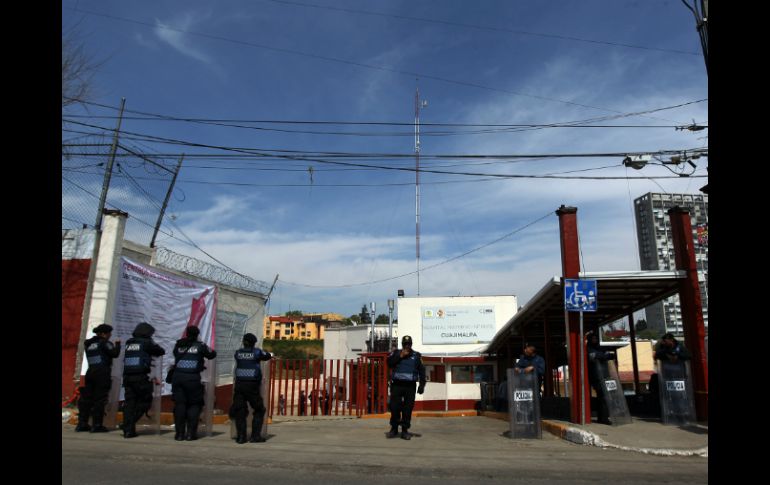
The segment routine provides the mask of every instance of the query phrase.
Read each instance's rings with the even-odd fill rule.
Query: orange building
[[[264,338],[268,339],[293,340],[324,339],[325,329],[329,326],[339,326],[344,318],[342,315],[333,313],[316,313],[299,316],[290,317],[284,316],[266,316],[263,321],[264,323]]]

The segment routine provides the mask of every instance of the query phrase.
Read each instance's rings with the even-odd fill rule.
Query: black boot
[[[84,432],[91,431],[91,426],[86,422],[80,421],[76,427],[75,430],[77,432]]]
[[[402,426],[402,432],[400,437],[405,440],[410,440],[411,438],[411,433],[408,432],[408,428]]]
[[[261,429],[252,429],[251,438],[250,436],[249,442],[255,443],[264,442],[265,442],[265,440],[261,435]]]
[[[395,438],[397,435],[398,437],[398,428],[396,427],[391,427],[390,431],[386,434],[387,438]]]
[[[241,423],[236,420],[236,430],[237,434],[236,439],[236,443],[243,444],[247,442],[247,430],[245,422]]]
[[[180,419],[175,419],[175,435],[174,439],[177,441],[184,441],[185,437],[185,422],[184,418]]]
[[[89,431],[92,433],[96,433],[109,432],[109,429],[104,426],[103,427],[102,420],[100,419],[94,419],[92,429]]]
[[[124,423],[123,435],[124,433],[124,438],[130,438],[137,437],[138,435],[136,431],[136,427],[133,423],[130,425],[125,425]]]
[[[190,422],[187,423],[187,428],[186,441],[194,441],[198,439],[197,432],[198,423],[197,420],[196,421]]]

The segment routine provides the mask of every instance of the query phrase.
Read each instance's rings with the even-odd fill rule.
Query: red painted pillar
[[[581,422],[581,412],[585,419],[586,424],[591,422],[590,396],[590,389],[587,379],[587,371],[585,377],[585,409],[581,409],[580,384],[580,356],[584,361],[584,368],[588,369],[583,344],[579,335],[579,316],[577,312],[565,312],[565,319],[568,349],[570,380],[570,421],[577,424]],[[562,206],[555,212],[559,217],[560,241],[563,278],[575,279],[579,277],[579,271],[580,263],[576,212],[578,208]]]
[[[708,420],[708,368],[705,350],[705,331],[702,310],[702,302],[698,279],[693,237],[689,210],[679,207],[674,207],[668,210],[675,253],[675,262],[677,270],[686,271],[686,279],[679,281],[679,293],[682,316],[685,345],[692,353],[691,366],[697,419],[703,421]]]

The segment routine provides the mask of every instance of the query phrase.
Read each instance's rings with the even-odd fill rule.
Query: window
[[[284,332],[285,335],[290,335],[292,333],[291,330],[292,329],[285,329]]]
[[[428,382],[439,383],[446,383],[446,371],[444,365],[426,365],[426,376]]]
[[[452,366],[452,383],[468,383],[491,382],[493,381],[493,369],[492,365],[472,365],[468,366]]]

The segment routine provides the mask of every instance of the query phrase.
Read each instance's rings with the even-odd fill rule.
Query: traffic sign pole
[[[580,352],[579,354],[580,358],[580,382],[581,404],[581,408],[580,419],[581,425],[585,425],[585,367],[585,349],[584,340],[583,311],[580,311],[579,330]]]

